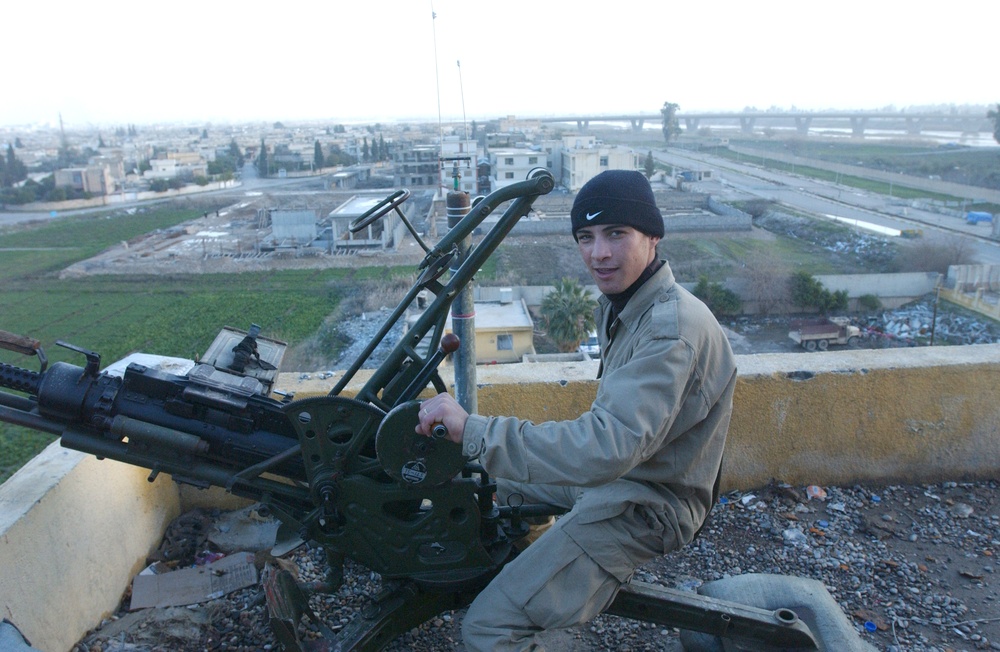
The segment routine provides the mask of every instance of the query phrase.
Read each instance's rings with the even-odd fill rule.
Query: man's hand
[[[461,444],[463,440],[463,435],[466,422],[469,416],[465,410],[450,394],[442,393],[423,402],[419,412],[419,423],[415,429],[417,433],[430,437],[436,425],[443,425],[447,431],[446,438],[455,443]]]

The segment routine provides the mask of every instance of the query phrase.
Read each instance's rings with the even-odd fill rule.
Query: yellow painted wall
[[[505,363],[520,362],[523,356],[534,352],[532,329],[518,330],[503,329],[499,330],[491,330],[476,328],[476,358],[477,364]],[[509,350],[497,350],[497,339],[498,335],[512,335],[513,348]]]
[[[113,461],[100,461],[89,455],[64,449],[56,441],[0,487],[0,595],[3,616],[13,622],[35,647],[46,652],[67,651],[89,630],[115,611],[133,575],[140,571],[148,554],[158,547],[166,525],[180,513],[177,486],[164,476],[154,483],[147,482],[148,471]]]

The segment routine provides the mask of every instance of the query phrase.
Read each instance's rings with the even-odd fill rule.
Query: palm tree
[[[662,132],[666,142],[668,144],[680,134],[680,129],[679,120],[676,115],[677,112],[680,108],[678,104],[669,102],[664,102],[661,112],[662,118]]]
[[[582,340],[586,339],[588,335],[595,327],[595,319],[594,312],[598,304],[575,279],[564,278],[556,284],[555,289],[547,294],[541,304],[540,311],[549,336],[556,344],[560,351],[567,352],[575,351]]]
[[[993,120],[994,126],[994,137],[997,142],[1000,143],[1000,104],[997,104],[997,110],[990,110],[986,116],[992,120]]]

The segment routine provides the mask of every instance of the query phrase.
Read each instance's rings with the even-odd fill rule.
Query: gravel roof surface
[[[897,485],[881,487],[792,487],[776,482],[765,487],[725,494],[701,536],[684,550],[653,561],[637,571],[636,579],[669,587],[694,590],[703,583],[746,573],[788,574],[822,581],[862,638],[879,650],[925,652],[1000,649],[1000,603],[995,583],[996,555],[1000,553],[1000,512],[996,482],[948,482],[936,485]],[[256,586],[191,608],[145,610],[129,614],[124,610],[78,643],[75,652],[242,650],[280,649],[267,625],[264,606]],[[548,650],[660,650],[674,652],[681,650],[677,630],[610,616],[601,616],[586,626],[548,634]],[[344,584],[335,595],[314,595],[310,604],[335,631],[357,614],[383,586],[378,576],[348,561]],[[462,650],[459,628],[463,611],[445,612],[395,641],[388,649],[427,651]],[[318,579],[325,568],[321,549],[301,549],[294,557],[303,579]]]

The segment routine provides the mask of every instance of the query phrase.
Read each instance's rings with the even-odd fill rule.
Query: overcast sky
[[[838,2],[717,0],[713,1],[619,0],[598,3],[575,0],[389,0],[242,2],[223,0],[174,0],[158,3],[112,0],[32,2],[13,0],[2,9],[5,69],[0,79],[0,125],[57,123],[60,112],[67,125],[319,120],[331,122],[386,121],[397,119],[481,119],[505,116],[656,113],[666,100],[686,111],[758,109],[876,109],[934,104],[996,104],[1000,91],[992,81],[1000,3],[990,0],[952,0],[931,5],[910,0],[842,0]]]

